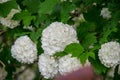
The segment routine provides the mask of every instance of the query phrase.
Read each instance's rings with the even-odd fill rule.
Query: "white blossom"
[[[55,77],[58,73],[58,64],[54,57],[50,56],[46,54],[42,54],[39,56],[39,60],[38,64],[39,70],[41,72],[41,76],[42,74],[46,79]]]
[[[120,44],[118,42],[114,42],[112,41],[104,44],[102,44],[101,49],[99,49],[98,55],[101,62],[103,64],[107,67],[109,67],[107,68],[115,66],[119,63],[120,57]]]
[[[14,20],[12,19],[15,14],[20,12],[20,10],[18,9],[12,9],[8,15],[6,16],[8,17],[3,18],[5,17],[0,17],[0,23],[3,25],[8,27],[12,29],[13,28],[18,26],[20,21]]]
[[[0,0],[0,3],[4,3],[10,0]]]
[[[69,24],[64,24],[61,22],[52,22],[54,23],[50,24],[47,28],[43,30],[42,35],[41,41],[42,39],[41,43],[42,41],[42,47],[44,51],[45,55],[46,54],[52,55],[56,53],[56,52],[63,51],[66,46],[71,43],[76,43],[74,42],[78,43],[77,36],[76,32],[73,27],[68,25]]]
[[[32,40],[26,35],[24,36],[22,36],[17,39],[11,49],[12,57],[19,61],[19,62],[24,63],[28,63],[29,64],[34,62],[37,58],[37,49],[36,44],[32,42]]]
[[[101,15],[104,19],[108,19],[111,18],[111,13],[108,8],[102,8],[100,16]]]
[[[69,54],[60,58],[58,63],[60,63],[58,65],[60,74],[62,75],[66,75],[66,74],[71,72],[74,71],[75,71],[82,67],[82,65],[78,59],[76,58],[78,57],[70,57],[73,55]]]

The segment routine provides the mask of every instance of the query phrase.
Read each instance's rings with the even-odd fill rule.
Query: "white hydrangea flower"
[[[33,80],[35,77],[35,72],[31,69],[27,68],[29,69],[26,70],[21,74],[17,77],[17,80]],[[25,67],[22,66],[21,68],[16,71],[17,72],[24,70]]]
[[[10,0],[0,0],[0,3],[4,3]]]
[[[24,36],[22,36],[17,39],[11,49],[12,57],[19,61],[19,62],[24,63],[28,63],[29,64],[34,62],[37,58],[37,49],[36,44],[32,42],[32,40],[26,35]]]
[[[12,29],[13,28],[18,26],[20,21],[14,20],[12,20],[12,19],[15,14],[20,12],[20,9],[12,9],[9,14],[8,14],[6,18],[2,17],[0,17],[0,23],[3,25],[8,27]]]
[[[41,73],[46,79],[55,77],[58,73],[58,64],[54,57],[50,56],[46,54],[42,54],[39,56],[39,60],[38,64],[39,70]]]
[[[102,8],[100,15],[105,19],[107,19],[111,18],[111,13],[108,8]]]
[[[66,75],[66,74],[79,69],[81,66],[82,68],[82,65],[78,59],[76,58],[78,57],[70,57],[73,55],[69,54],[65,56],[64,56],[59,59],[59,64],[58,65],[60,74],[62,75]]]
[[[104,44],[102,44],[101,49],[99,49],[98,55],[101,62],[103,64],[107,67],[109,67],[107,68],[115,66],[119,63],[120,59],[120,44],[118,42],[114,42],[112,41]]]
[[[50,24],[47,28],[43,30],[41,39],[42,41],[41,40],[42,44],[42,47],[45,52],[43,53],[47,54],[52,55],[56,53],[57,52],[63,51],[66,46],[67,45],[71,43],[76,43],[74,42],[78,43],[80,41],[77,40],[77,36],[76,32],[73,27],[66,24],[64,24],[61,22],[52,22],[54,23]]]

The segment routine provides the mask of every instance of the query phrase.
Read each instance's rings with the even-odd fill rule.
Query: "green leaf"
[[[71,55],[74,57],[78,57],[84,50],[84,48],[78,43],[72,43],[68,45],[67,45],[64,51],[67,53],[73,54]]]
[[[83,53],[78,57],[80,58],[80,62],[83,64],[85,64],[85,63],[88,58],[88,54],[87,53]]]
[[[95,31],[96,27],[95,23],[87,22],[84,22],[80,23],[80,25],[81,26],[77,27],[77,33],[78,39],[79,37],[82,41],[83,40],[85,36],[89,34],[89,32],[91,32]]]
[[[35,22],[34,20],[35,26],[39,27],[39,23],[40,24],[46,20],[46,19],[49,20],[47,15],[45,15],[39,16],[39,14],[36,18]]]
[[[105,25],[103,29],[103,32],[101,36],[103,37],[100,38],[100,42],[101,44],[107,42],[109,40],[109,36],[114,32],[117,32],[117,28],[118,22],[120,19],[120,15],[119,17],[120,12],[115,12],[117,13],[114,13],[112,20],[108,21]]]
[[[100,11],[102,10],[100,8],[93,6],[89,8],[87,12],[87,13],[84,14],[85,20],[92,22],[100,23],[99,20],[101,20]],[[94,16],[93,17],[93,15],[94,15]],[[91,18],[91,16],[92,16],[92,17]]]
[[[89,57],[93,58],[95,61],[95,53],[93,52],[88,52],[87,55],[88,53]]]
[[[40,28],[35,32],[31,32],[30,37],[32,40],[32,41],[37,42],[37,41],[42,35],[42,30],[44,29]]]
[[[69,53],[63,52],[58,52],[53,55],[56,57],[62,57],[68,54]]]
[[[22,20],[24,25],[24,26],[28,26],[32,23],[30,22],[35,19],[35,16],[33,16],[26,10],[25,10],[20,13],[15,14],[14,19],[18,20]]]
[[[38,55],[39,55],[43,53],[44,53],[44,52],[41,46],[42,45],[41,41],[38,41],[37,43],[37,47],[38,53],[37,51]]]
[[[14,34],[14,38],[16,38],[20,36],[24,36],[25,35],[30,34],[30,32],[19,32],[21,33],[16,33]]]
[[[37,13],[38,11],[39,6],[40,2],[40,0],[24,0],[23,3],[23,5],[27,7],[28,11],[32,13]]]
[[[71,18],[70,13],[71,11],[75,9],[75,5],[70,3],[66,3],[68,2],[62,4],[61,15],[61,22],[67,23],[66,22]]]
[[[96,33],[90,33],[86,35],[82,42],[82,44],[85,48],[89,48],[89,46],[90,46],[97,42],[97,40],[95,34]]]
[[[51,14],[55,5],[60,1],[58,0],[45,0],[44,2],[40,4],[39,9],[39,15],[46,14]]]
[[[113,22],[109,24],[108,22],[107,26],[104,27],[104,30],[102,34],[102,38],[100,38],[100,44],[107,42],[108,40],[109,35],[113,33],[111,32],[116,32],[117,30],[116,25],[117,27],[117,23],[115,22],[114,24]]]
[[[88,52],[80,54],[80,56],[79,57],[82,64],[85,64],[87,59],[90,57],[95,60],[95,53],[93,52]]]
[[[13,9],[18,9],[18,6],[15,0],[13,0],[0,4],[0,16],[5,17],[8,15],[12,8]]]

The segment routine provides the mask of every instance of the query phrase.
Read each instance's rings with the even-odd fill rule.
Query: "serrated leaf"
[[[85,63],[88,58],[88,54],[87,53],[83,53],[78,57],[80,58],[80,62],[83,64],[85,64]]]
[[[23,3],[23,5],[27,7],[28,11],[32,13],[37,13],[38,11],[39,6],[40,2],[40,0],[24,0]]]
[[[74,57],[78,57],[84,50],[84,48],[78,43],[72,43],[68,45],[67,45],[65,49],[63,50],[67,53],[73,54],[71,55]]]
[[[64,22],[65,23],[71,18],[70,13],[71,11],[75,9],[75,5],[70,3],[65,2],[67,3],[62,4],[61,15],[61,22]]]
[[[82,42],[82,45],[86,48],[87,48],[97,42],[97,40],[95,34],[96,33],[90,33],[86,35]]]
[[[15,14],[13,19],[20,20],[22,20],[24,25],[24,26],[28,26],[32,23],[30,22],[36,18],[30,14],[27,10],[25,10],[20,13]]]
[[[17,9],[18,7],[18,6],[15,0],[10,0],[12,1],[8,1],[2,4],[0,4],[0,16],[5,17],[6,17],[11,10],[12,9]]]
[[[95,61],[95,53],[93,52],[88,52],[87,55],[88,53],[89,57],[93,58]]]
[[[45,0],[44,2],[40,4],[39,9],[39,15],[44,14],[51,14],[55,5],[60,1],[58,0]]]
[[[94,59],[95,61],[95,56],[94,52],[88,52],[80,54],[80,56],[79,57],[82,64],[85,64],[86,60],[90,57]]]

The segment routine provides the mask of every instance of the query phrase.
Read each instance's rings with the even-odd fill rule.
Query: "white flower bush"
[[[102,8],[100,15],[105,19],[107,19],[111,18],[111,13],[108,8]]]
[[[47,79],[55,77],[58,73],[58,64],[54,57],[48,55],[43,53],[43,55],[42,53],[39,57],[39,61],[38,64],[39,70],[41,73],[42,76],[43,74],[44,78],[46,78]]]
[[[117,66],[115,65],[119,64],[120,58],[120,44],[118,42],[114,42],[112,41],[104,44],[102,44],[101,49],[99,49],[98,55],[101,62],[103,64],[107,67],[109,68],[110,67]]]
[[[35,43],[33,43],[31,39],[26,35],[24,36],[22,36],[17,39],[14,44],[15,45],[12,45],[11,49],[12,57],[19,61],[19,62],[24,63],[28,63],[29,64],[34,62],[37,58],[37,48]]]
[[[71,43],[76,43],[74,42],[78,43],[77,36],[76,32],[73,27],[67,24],[63,24],[62,22],[54,22],[50,24],[47,28],[43,30],[41,40],[42,44],[42,48],[43,48],[45,54],[53,55],[57,52],[63,51],[66,46]]]
[[[14,20],[12,19],[15,14],[20,12],[20,9],[12,9],[8,15],[6,16],[8,17],[3,18],[5,17],[0,17],[0,23],[3,25],[12,29],[18,26],[20,21]]]
[[[82,65],[78,59],[76,58],[78,57],[70,57],[73,55],[69,54],[67,55],[66,55],[60,58],[58,63],[59,71],[61,75],[66,75],[66,74],[71,72],[74,71],[78,70],[81,66],[82,68]]]

